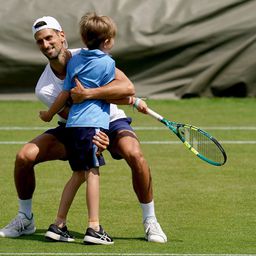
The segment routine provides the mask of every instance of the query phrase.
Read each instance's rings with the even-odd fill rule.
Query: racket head
[[[223,148],[219,142],[215,138],[205,131],[197,127],[191,125],[181,124],[176,124],[176,134],[186,146],[190,150],[195,154],[201,159],[215,166],[220,166],[224,165],[227,160],[227,156],[224,149]]]

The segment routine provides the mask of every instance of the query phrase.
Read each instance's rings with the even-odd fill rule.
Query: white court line
[[[210,127],[202,127],[202,129],[209,130],[242,130],[246,131],[250,130],[252,131],[256,131],[256,127],[250,126],[237,126],[231,127],[227,126],[213,127],[208,126]],[[27,127],[13,126],[7,127],[9,126],[2,126],[4,127],[0,127],[0,131],[12,131],[25,130],[29,131],[34,130],[42,130],[44,131],[54,127]],[[141,141],[141,144],[162,145],[167,144],[179,144],[182,142],[178,141]],[[256,141],[252,140],[248,141],[237,140],[233,141],[229,140],[230,141],[220,141],[221,144],[245,144],[243,145],[250,144],[256,144]],[[165,130],[168,128],[166,127],[152,127],[140,126],[142,127],[137,126],[139,127],[134,127],[134,130],[142,130],[140,131],[147,130]],[[9,145],[24,144],[28,142],[23,141],[0,141],[0,145]]]
[[[51,256],[49,255],[55,256],[59,255],[68,256],[91,256],[95,255],[100,256],[125,256],[253,256],[256,254],[184,254],[164,253],[110,253],[112,252],[106,253],[45,253],[37,252],[39,253],[33,252],[35,253],[0,253],[0,255],[6,255],[4,256],[10,255],[14,255],[12,256],[18,255],[31,256],[40,255]]]
[[[256,127],[254,126],[207,126],[205,127],[200,127],[201,129],[208,130],[242,130],[246,131],[250,130],[252,131],[256,130]],[[29,127],[11,126],[0,126],[0,130],[3,131],[8,131],[13,130],[11,131],[22,130],[45,130],[50,129],[55,127]],[[164,130],[168,129],[167,127],[163,126],[162,127],[158,126],[149,126],[151,127],[145,126],[136,126],[132,128],[135,130],[158,130]]]
[[[0,141],[0,145],[14,145],[25,144],[28,142],[24,141]]]
[[[248,130],[255,131],[256,129],[256,127],[252,126],[217,126],[205,126],[201,127],[196,126],[204,130],[234,130],[234,131],[238,130],[243,131],[241,130],[248,131]],[[139,127],[133,127],[134,130],[165,130],[169,128],[163,126],[161,127],[155,126],[157,127],[153,127],[141,126],[143,127],[137,126]]]
[[[180,144],[183,142],[179,141],[140,141],[141,144],[148,145],[173,145]],[[218,141],[222,144],[233,144],[238,145],[236,144],[245,145],[252,145],[256,144],[256,141],[240,141],[242,140],[234,141],[236,140],[232,141],[228,140],[230,141]],[[26,141],[0,141],[0,145],[16,145],[25,144],[28,142]]]
[[[3,131],[8,131],[13,130],[11,131],[25,130],[23,131],[28,130],[28,131],[35,130],[47,130],[52,128],[54,127],[23,127],[13,126],[7,127],[9,126],[2,126],[4,127],[0,127],[0,130]]]
[[[155,145],[162,144],[179,144],[183,142],[177,141],[141,141],[141,144],[150,144],[154,145],[155,143]],[[256,141],[244,141],[238,140],[240,141],[233,140],[235,141],[231,140],[233,141],[228,140],[230,141],[219,141],[219,143],[224,144],[247,144],[245,145],[250,144],[256,144]]]

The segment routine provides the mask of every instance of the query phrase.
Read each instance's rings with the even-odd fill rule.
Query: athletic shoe
[[[32,234],[36,231],[36,227],[34,225],[33,213],[30,219],[23,213],[19,213],[9,224],[2,229],[0,231],[0,237],[8,237],[13,238],[18,237],[22,235],[28,235]]]
[[[91,244],[98,244],[109,245],[114,244],[114,242],[112,238],[105,232],[101,226],[99,231],[95,231],[94,229],[90,228],[87,229],[85,235],[84,239],[84,243]]]
[[[48,229],[45,235],[45,238],[52,241],[72,242],[75,241],[75,240],[71,234],[69,232],[67,228],[67,226],[62,227],[64,228],[59,228],[57,225],[53,224],[51,224]]]
[[[160,225],[157,221],[155,217],[149,217],[144,221],[145,239],[150,242],[165,243],[167,242],[167,238]]]

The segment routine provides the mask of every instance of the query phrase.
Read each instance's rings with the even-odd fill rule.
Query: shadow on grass
[[[24,240],[37,241],[45,243],[55,243],[59,241],[55,241],[47,240],[45,237],[46,229],[37,229],[35,233],[31,235],[24,235],[22,236],[17,238],[13,238],[13,239]],[[143,238],[145,237],[122,237],[114,236],[116,237],[112,237],[114,241],[128,240],[132,240],[143,241],[148,242]],[[74,237],[78,241],[72,242],[72,244],[77,243],[79,244],[83,242],[81,241],[84,237],[84,233],[81,233],[70,230],[70,232]]]
[[[52,242],[54,243],[55,241],[51,241],[46,239],[45,237],[46,229],[37,229],[35,233],[31,235],[24,235],[20,237],[14,239],[24,240],[39,241],[43,242],[47,242],[51,243]],[[79,239],[83,239],[84,235],[85,234],[73,231],[70,231],[70,232],[74,237],[75,238]]]

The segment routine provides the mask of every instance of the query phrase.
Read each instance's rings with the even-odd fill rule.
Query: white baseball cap
[[[32,27],[32,32],[34,37],[35,33],[43,29],[53,29],[59,31],[63,31],[62,28],[59,23],[56,19],[50,16],[44,16],[42,17],[37,19],[34,23]],[[67,45],[66,39],[64,44],[68,49],[68,43]]]

